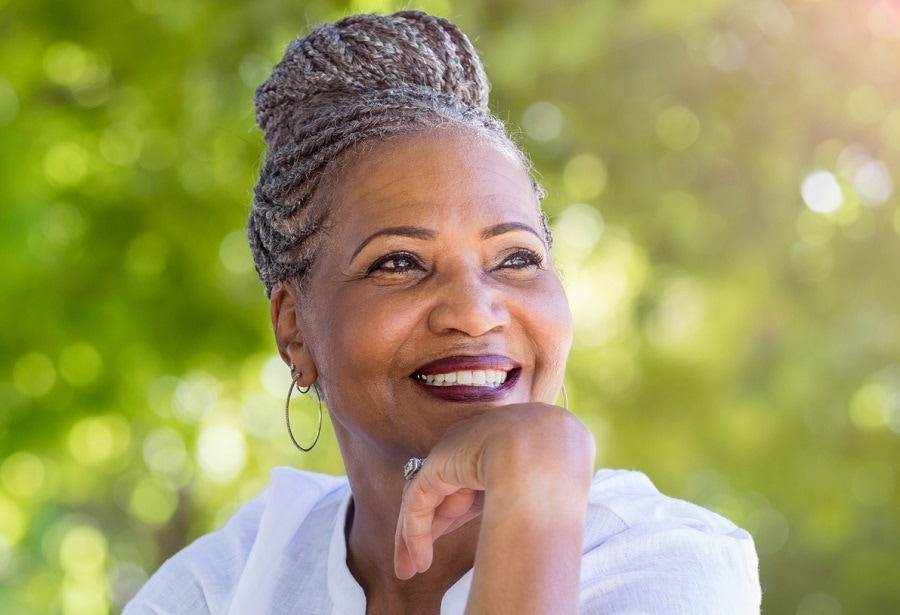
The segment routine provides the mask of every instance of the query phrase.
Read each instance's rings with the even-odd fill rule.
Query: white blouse
[[[202,537],[164,563],[127,606],[122,615],[191,615],[306,614],[365,615],[365,594],[347,568],[344,523],[351,496],[347,479],[285,468],[275,468],[268,488],[238,511],[222,529]],[[581,572],[581,614],[696,614],[759,614],[761,600],[757,557],[751,536],[725,518],[698,506],[660,494],[645,475],[634,471],[600,470],[593,479],[585,530]],[[471,569],[443,596],[441,614],[463,614],[473,575]]]

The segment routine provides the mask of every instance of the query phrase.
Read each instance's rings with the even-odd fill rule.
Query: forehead
[[[330,196],[334,227],[348,231],[366,232],[383,225],[419,223],[423,224],[496,222],[500,218],[508,218],[538,226],[539,215],[531,180],[522,163],[511,147],[490,138],[466,131],[441,130],[404,136],[373,144],[347,162],[334,185]]]

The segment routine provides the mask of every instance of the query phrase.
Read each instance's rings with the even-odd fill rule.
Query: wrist
[[[483,480],[486,497],[494,491],[520,497],[537,492],[546,494],[557,493],[563,495],[571,491],[575,494],[587,494],[593,477],[596,447],[592,434],[573,414],[556,407],[551,407],[549,411],[541,412],[537,420],[527,416],[513,422],[486,447],[483,459]]]

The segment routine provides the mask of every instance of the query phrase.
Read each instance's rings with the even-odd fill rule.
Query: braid
[[[321,244],[328,221],[329,209],[310,205],[328,165],[357,144],[447,124],[473,128],[493,134],[508,142],[504,125],[488,112],[488,82],[478,55],[466,36],[449,21],[415,11],[403,11],[389,16],[357,15],[315,28],[306,37],[293,41],[267,81],[258,88],[255,99],[258,122],[268,147],[255,191],[247,232],[256,267],[268,295],[277,282],[292,279],[302,286]],[[518,148],[511,146],[518,156],[529,166]],[[544,219],[545,232],[549,244],[549,230]],[[538,201],[542,193],[536,184]]]

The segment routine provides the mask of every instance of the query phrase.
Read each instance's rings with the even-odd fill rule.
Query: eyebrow
[[[436,232],[422,227],[410,226],[394,226],[392,227],[387,227],[376,232],[364,239],[351,256],[350,261],[352,262],[359,253],[373,240],[379,237],[389,235],[406,237],[424,240],[432,240],[436,238]]]
[[[426,228],[413,226],[394,226],[381,229],[365,238],[351,255],[351,263],[361,251],[373,240],[382,236],[398,236],[424,240],[434,240],[437,236],[436,232]],[[530,233],[543,242],[541,235],[529,225],[517,222],[507,222],[491,226],[483,230],[481,234],[481,239],[488,239],[516,231],[524,231]]]
[[[543,242],[543,239],[539,233],[529,225],[518,222],[507,222],[491,226],[483,230],[481,234],[481,239],[487,239],[499,236],[508,233],[516,231],[524,231],[532,234]]]

